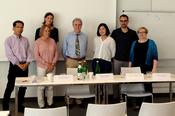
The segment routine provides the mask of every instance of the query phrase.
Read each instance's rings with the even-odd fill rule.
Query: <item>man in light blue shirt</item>
[[[87,35],[85,33],[81,32],[82,24],[82,20],[80,18],[76,18],[74,19],[73,19],[72,23],[74,31],[69,33],[68,34],[65,38],[63,44],[63,55],[66,61],[66,67],[69,68],[76,68],[78,67],[78,63],[84,61],[85,57],[86,57],[87,47]]]

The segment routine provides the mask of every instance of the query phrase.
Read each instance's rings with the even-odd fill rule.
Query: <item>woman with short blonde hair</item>
[[[43,24],[40,31],[41,37],[36,40],[35,43],[34,50],[34,54],[37,66],[37,76],[40,78],[42,78],[46,76],[46,74],[51,73],[55,74],[56,65],[58,58],[58,50],[55,41],[51,38],[50,37],[50,30],[51,32],[50,26],[44,25]],[[39,85],[37,94],[39,107],[42,108],[46,107],[46,105],[44,99],[44,91],[46,92],[47,100],[47,104],[50,108],[52,106],[53,102],[53,87],[51,86],[40,86]]]
[[[157,71],[158,55],[157,47],[155,42],[151,39],[148,39],[147,35],[148,33],[148,29],[145,27],[139,27],[137,31],[139,39],[139,40],[133,42],[132,46],[131,47],[130,56],[130,60],[129,65],[133,67],[139,67],[141,68],[141,72],[145,74],[149,72],[153,73]],[[145,91],[153,92],[152,91],[152,84],[150,83],[146,83],[145,85],[144,83]],[[151,101],[150,99],[149,101]]]

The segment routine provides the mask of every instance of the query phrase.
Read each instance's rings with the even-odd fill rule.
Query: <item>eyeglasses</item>
[[[120,20],[120,22],[128,22],[128,20]]]
[[[145,31],[143,32],[137,32],[138,34],[142,34],[147,33]]]

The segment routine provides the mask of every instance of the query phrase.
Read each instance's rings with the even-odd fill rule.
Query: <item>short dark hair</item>
[[[17,23],[19,23],[23,25],[24,27],[24,22],[20,20],[17,20],[13,22],[13,27],[15,27]]]
[[[107,37],[110,33],[110,31],[108,27],[105,23],[100,23],[97,29],[97,36],[101,36],[99,32],[100,27],[103,26],[104,26],[104,27],[106,30],[106,35]]]
[[[126,14],[122,14],[122,16],[121,14],[119,18],[123,17],[127,18],[128,21],[129,19],[129,18]]]
[[[44,16],[45,19],[47,16],[52,16],[54,19],[54,14],[50,12],[47,12]],[[45,21],[44,19],[43,25],[45,25]],[[51,25],[52,27],[53,25],[53,21]]]
[[[50,15],[54,18],[54,17],[53,13],[49,12],[47,12],[44,17],[45,18]]]

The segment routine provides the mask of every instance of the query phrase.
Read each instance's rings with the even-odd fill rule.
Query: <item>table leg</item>
[[[99,103],[97,102],[98,98],[98,93],[96,92],[98,92],[97,88],[98,90],[98,85],[95,85],[95,104]]]
[[[103,93],[103,102],[101,103],[108,104],[108,85],[107,84],[103,84],[102,86],[103,90],[102,89]]]
[[[98,92],[97,90],[98,96],[98,104],[102,103],[101,102],[101,94],[100,85],[96,85],[98,86]]]
[[[103,94],[102,98],[103,96],[102,100],[102,104],[106,104],[106,88],[104,83],[102,86],[102,92],[103,93],[102,96]]]
[[[106,85],[106,104],[108,104],[108,85]]]
[[[173,92],[172,88],[173,90],[172,86],[172,82],[169,83],[169,87],[170,99],[170,103],[172,100],[173,96]]]
[[[15,116],[18,116],[18,87],[15,87]]]

